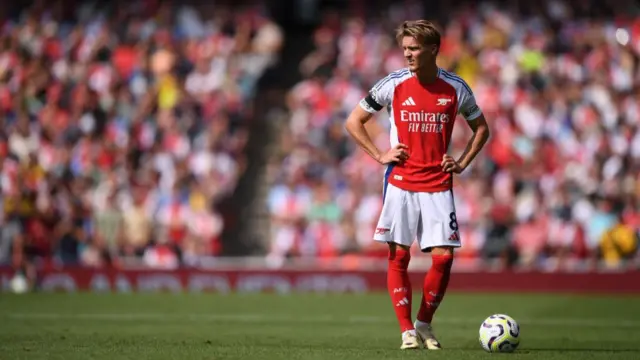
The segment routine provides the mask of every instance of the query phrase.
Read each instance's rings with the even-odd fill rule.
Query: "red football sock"
[[[410,251],[398,246],[389,250],[387,280],[388,291],[390,295],[400,327],[402,332],[414,329],[411,317],[411,301],[412,293],[411,286],[407,270],[410,259]]]
[[[424,283],[422,300],[418,314],[417,319],[422,322],[431,323],[435,312],[444,296],[448,285],[453,258],[452,254],[444,255],[432,255],[432,265],[425,278]]]

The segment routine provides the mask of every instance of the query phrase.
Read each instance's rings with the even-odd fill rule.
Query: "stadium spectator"
[[[482,257],[545,267],[571,263],[598,253],[603,235],[616,227],[615,209],[621,204],[630,230],[639,233],[637,204],[640,198],[640,78],[638,28],[639,20],[626,15],[638,10],[629,2],[610,4],[589,0],[578,5],[567,1],[550,0],[541,2],[479,2],[441,6],[441,13],[430,10],[429,18],[446,19],[441,24],[444,33],[439,66],[460,74],[470,85],[493,130],[490,143],[470,169],[456,179],[458,221],[465,246],[460,253],[470,259]],[[358,247],[363,255],[368,254],[373,228],[371,219],[379,213],[383,169],[345,142],[340,127],[350,109],[377,78],[404,66],[402,56],[392,38],[392,29],[402,20],[422,15],[421,2],[406,1],[391,6],[377,16],[325,14],[313,37],[315,48],[299,65],[303,80],[291,89],[288,104],[291,118],[282,135],[280,155],[273,160],[286,168],[274,180],[269,205],[273,216],[271,257],[301,254],[296,241],[304,241],[317,257],[327,235],[310,224],[289,227],[280,219],[310,215],[312,200],[320,196],[331,199],[343,218],[341,226],[329,226],[336,254]],[[388,122],[384,113],[377,123],[366,124],[380,148],[388,148]],[[468,136],[466,127],[455,127],[452,152],[460,152]],[[325,183],[323,187],[312,185],[318,181]],[[283,195],[283,183],[289,190]]]
[[[637,251],[638,245],[638,236],[632,227],[625,223],[621,215],[619,215],[615,225],[607,230],[602,236],[599,243],[600,256],[604,259],[605,265],[609,267],[619,267],[622,261],[632,259]]]

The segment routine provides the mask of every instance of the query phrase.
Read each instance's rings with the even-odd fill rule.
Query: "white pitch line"
[[[341,317],[329,315],[317,316],[297,316],[281,314],[275,315],[257,314],[194,314],[130,313],[78,313],[74,314],[56,313],[9,313],[0,316],[6,318],[20,320],[93,320],[116,321],[136,321],[147,320],[163,322],[182,321],[208,322],[223,321],[230,321],[246,323],[339,323],[372,324],[393,323],[397,321],[391,316],[355,316]],[[539,326],[585,327],[600,328],[640,328],[640,321],[630,320],[618,320],[587,318],[533,318],[531,319],[516,319],[520,325]],[[441,317],[434,323],[449,325],[479,325],[483,319]]]

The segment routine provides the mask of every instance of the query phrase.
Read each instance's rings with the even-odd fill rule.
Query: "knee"
[[[441,256],[449,256],[453,257],[454,252],[454,248],[446,246],[442,246],[444,247],[435,247],[431,249],[431,253],[432,255]]]
[[[453,263],[454,257],[453,249],[449,248],[441,248],[441,251],[434,251],[432,254],[432,268],[436,269],[440,271],[447,271],[451,269]]]
[[[410,249],[407,247],[394,244],[390,244],[388,258],[390,266],[401,269],[406,270],[408,267],[411,258]]]

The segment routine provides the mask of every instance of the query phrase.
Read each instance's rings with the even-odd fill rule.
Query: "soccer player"
[[[489,128],[470,88],[463,79],[438,67],[436,63],[441,37],[437,28],[427,20],[405,21],[397,30],[396,36],[408,63],[408,67],[391,73],[376,84],[354,109],[346,121],[346,129],[361,148],[386,168],[384,176],[383,206],[374,237],[376,241],[385,242],[389,244],[387,281],[388,289],[402,333],[402,349],[420,349],[421,343],[428,349],[442,349],[433,333],[431,323],[435,312],[442,300],[448,284],[455,248],[461,246],[452,190],[452,176],[465,170],[483,147],[489,136]],[[410,247],[416,238],[421,250],[431,253],[432,265],[424,279],[422,300],[415,324],[411,317],[412,290],[407,271],[410,258]],[[364,126],[374,114],[386,107],[389,115],[391,149],[382,153],[373,143]],[[457,160],[447,154],[455,120],[460,113],[474,133],[463,153]]]

